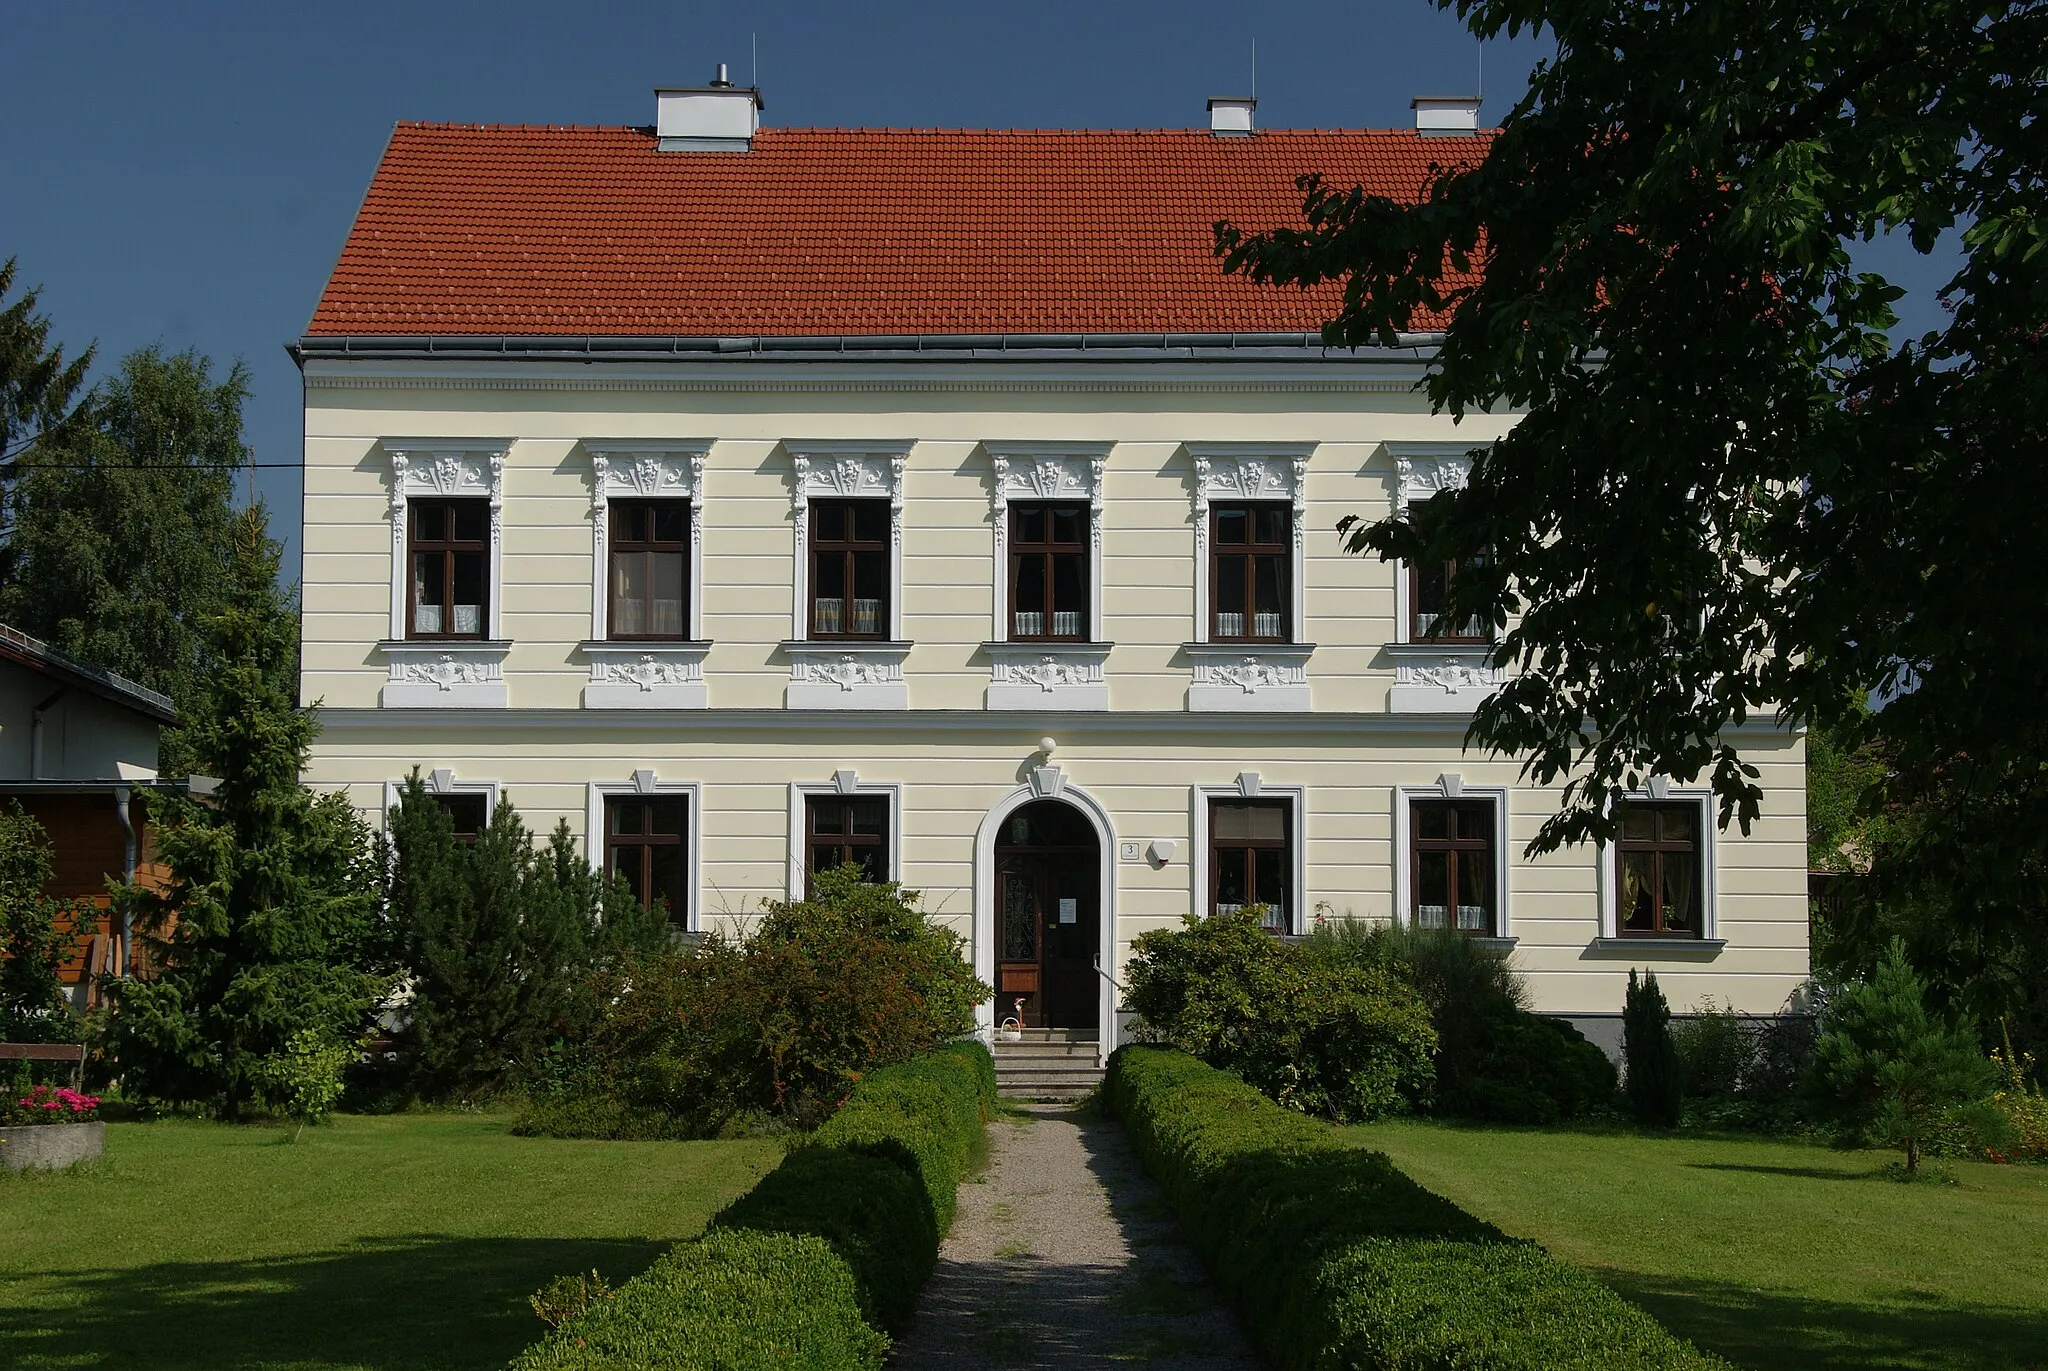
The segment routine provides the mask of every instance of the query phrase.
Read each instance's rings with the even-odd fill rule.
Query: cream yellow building
[[[904,882],[966,940],[1003,1013],[1115,1041],[1117,972],[1137,934],[1233,903],[1266,902],[1280,932],[1324,918],[1411,919],[1507,942],[1540,1008],[1601,1031],[1631,967],[1655,967],[1676,1008],[1711,997],[1754,1012],[1776,1011],[1807,973],[1803,761],[1798,737],[1760,727],[1739,740],[1765,782],[1764,814],[1749,834],[1716,832],[1702,790],[1656,784],[1620,848],[1521,856],[1556,797],[1460,744],[1472,709],[1496,678],[1485,650],[1430,623],[1441,577],[1344,554],[1335,526],[1344,515],[1381,518],[1462,479],[1467,454],[1513,422],[1432,417],[1414,389],[1433,339],[1393,349],[1324,350],[1312,332],[1329,299],[1222,279],[1206,246],[1212,221],[1280,222],[1306,169],[1410,195],[1429,160],[1474,147],[1411,133],[1162,132],[1033,134],[761,129],[751,90],[664,91],[656,129],[399,127],[305,339],[304,697],[323,706],[309,779],[375,812],[416,764],[465,824],[505,797],[543,829],[565,816],[590,850],[690,928],[742,927],[764,900],[800,895],[812,866],[851,858]]]

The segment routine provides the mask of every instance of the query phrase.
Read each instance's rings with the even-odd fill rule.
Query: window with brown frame
[[[806,886],[808,895],[812,878],[818,873],[851,863],[861,866],[868,881],[880,882],[889,879],[889,799],[885,796],[808,795],[805,814]]]
[[[459,793],[448,795],[433,795],[433,799],[450,818],[456,843],[462,846],[474,846],[488,822],[487,797],[480,793]]]
[[[1701,838],[1702,806],[1694,802],[1631,802],[1623,814],[1615,845],[1618,935],[1696,938],[1703,937],[1703,871]]]
[[[689,633],[689,502],[681,500],[614,500],[609,507],[609,601],[608,636],[614,640],[684,639]]]
[[[408,507],[408,555],[412,580],[408,611],[408,637],[418,639],[482,639],[488,634],[488,502],[479,499],[413,500]]]
[[[1493,936],[1498,918],[1495,805],[1490,801],[1411,800],[1411,915],[1413,926],[1426,929],[1448,928],[1473,936]]]
[[[605,869],[625,878],[636,899],[649,908],[663,904],[672,923],[683,928],[688,919],[687,886],[688,798],[684,796],[644,797],[621,796],[605,798]]]
[[[1487,555],[1483,552],[1471,558],[1409,565],[1407,569],[1409,597],[1409,640],[1414,642],[1465,643],[1488,643],[1492,637],[1488,625],[1479,617],[1471,617],[1454,624],[1445,618],[1448,597],[1461,566],[1476,567],[1485,565]]]
[[[1082,505],[1014,504],[1010,508],[1010,566],[1011,640],[1081,640],[1088,635],[1089,563],[1088,510]]]
[[[1217,504],[1211,509],[1211,641],[1289,641],[1291,637],[1292,508],[1281,503]]]
[[[1236,801],[1219,799],[1210,801],[1211,906],[1214,913],[1230,913],[1256,903],[1265,907],[1264,924],[1271,932],[1292,932],[1292,808],[1286,801]]]
[[[886,499],[820,500],[810,504],[811,584],[810,636],[814,639],[887,638],[890,630],[890,508]]]

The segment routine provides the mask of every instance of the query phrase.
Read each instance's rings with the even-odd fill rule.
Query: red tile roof
[[[984,131],[763,128],[748,153],[658,152],[650,129],[398,124],[307,331],[314,335],[796,336],[825,334],[1278,332],[1315,330],[1336,308],[1337,291],[1263,288],[1221,273],[1210,227],[1221,218],[1252,228],[1301,223],[1295,177],[1317,170],[1331,183],[1412,199],[1439,165],[1471,158],[1484,143],[1420,138],[1410,131],[1264,131],[1249,139],[1216,138],[1205,131]]]

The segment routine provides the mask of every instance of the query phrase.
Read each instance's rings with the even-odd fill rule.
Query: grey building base
[[[104,1122],[96,1122],[0,1127],[0,1164],[13,1171],[36,1169],[63,1169],[82,1161],[102,1156],[104,1148]]]

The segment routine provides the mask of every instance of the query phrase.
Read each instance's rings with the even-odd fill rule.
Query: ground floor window
[[[1230,913],[1256,903],[1265,907],[1264,923],[1274,932],[1290,932],[1291,876],[1294,867],[1291,805],[1281,800],[1210,801],[1211,912]]]
[[[1473,936],[1492,936],[1498,927],[1495,805],[1491,801],[1411,800],[1411,919],[1417,928],[1448,928]]]
[[[1703,852],[1701,842],[1702,806],[1694,801],[1663,803],[1631,802],[1623,815],[1615,846],[1618,933],[1622,936],[1703,937]]]
[[[451,820],[455,839],[458,845],[470,846],[475,844],[488,823],[488,797],[481,793],[458,793],[432,796],[434,802],[438,804]]]
[[[679,796],[654,797],[614,796],[605,799],[605,870],[623,877],[642,904],[651,908],[660,903],[677,926],[686,926],[688,914],[687,887],[688,797]]]
[[[805,870],[807,895],[812,875],[850,863],[861,866],[868,881],[887,881],[890,869],[889,801],[886,795],[813,795],[806,798]]]

